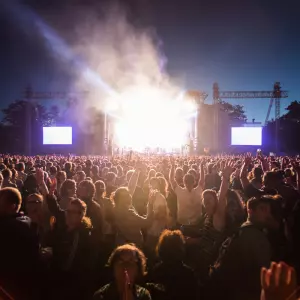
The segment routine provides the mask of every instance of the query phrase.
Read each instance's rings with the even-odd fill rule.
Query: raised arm
[[[229,187],[230,177],[233,171],[234,162],[227,161],[222,171],[222,180],[218,199],[218,203],[216,215],[218,224],[224,224],[225,220],[227,201],[227,194]]]
[[[175,190],[177,186],[177,184],[175,178],[175,163],[172,159],[171,163],[171,167],[169,177],[170,183],[173,190],[175,191]]]
[[[130,193],[132,197],[134,193],[136,188],[139,176],[140,171],[136,169],[132,175],[129,181],[128,186],[129,193]]]
[[[204,163],[202,161],[200,164],[200,175],[198,183],[198,186],[196,187],[202,187],[200,188],[204,189],[205,181],[204,167]]]
[[[270,171],[270,168],[268,162],[262,154],[261,154],[256,157],[260,160],[262,169],[265,173],[266,172]]]
[[[244,163],[241,169],[240,175],[240,179],[242,186],[244,190],[248,187],[250,183],[247,177],[248,174],[247,173],[248,168],[251,162],[251,156],[248,154],[245,158]]]

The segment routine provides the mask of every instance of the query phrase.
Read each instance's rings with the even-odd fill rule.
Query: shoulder
[[[101,209],[100,203],[99,205],[95,200],[92,200],[91,204],[92,203],[93,208],[95,208],[98,209],[96,208]]]
[[[239,234],[240,239],[244,242],[243,243],[247,244],[248,246],[251,245],[253,246],[253,244],[258,245],[262,243],[268,243],[268,240],[265,234],[262,229],[261,229],[256,226],[246,222],[240,227]]]
[[[147,289],[137,285],[136,288],[136,293],[137,299],[142,300],[151,300],[150,292]]]
[[[95,293],[93,296],[93,300],[96,300],[105,299],[105,296],[109,295],[109,294],[112,289],[111,284],[108,284],[106,285],[101,288],[96,292]]]
[[[178,192],[184,192],[185,190],[185,188],[184,188],[179,185],[177,185],[174,190],[174,191],[177,195]]]
[[[198,185],[195,189],[194,187],[194,191],[198,194],[202,194],[203,190],[201,186],[202,185]]]

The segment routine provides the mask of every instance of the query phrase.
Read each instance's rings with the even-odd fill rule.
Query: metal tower
[[[277,153],[279,149],[278,140],[279,142],[278,133],[279,135],[280,110],[281,98],[288,98],[288,91],[282,91],[281,89],[280,82],[276,82],[273,87],[273,91],[220,91],[217,83],[214,83],[213,88],[213,97],[215,108],[214,124],[215,128],[214,141],[214,148],[217,150],[219,147],[218,142],[218,138],[219,124],[218,126],[219,118],[219,109],[218,105],[222,99],[270,99],[269,107],[266,116],[265,125],[268,123],[271,110],[274,102],[275,102],[275,109],[276,131],[275,141]]]

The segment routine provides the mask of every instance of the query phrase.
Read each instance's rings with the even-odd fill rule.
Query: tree
[[[289,153],[295,153],[300,151],[300,141],[297,137],[297,133],[300,132],[300,101],[293,101],[286,109],[287,113],[281,116],[279,120],[279,144],[280,150]],[[276,146],[274,145],[276,130],[276,121],[272,119],[267,125],[265,129],[265,141],[267,141],[267,145],[272,149]]]
[[[20,152],[24,151],[24,145],[26,142],[27,117],[27,113],[29,113],[31,123],[32,135],[34,138],[34,143],[38,144],[39,138],[40,133],[43,126],[51,126],[55,125],[59,114],[58,108],[53,106],[48,110],[43,106],[39,104],[33,104],[27,101],[23,100],[18,100],[8,105],[8,108],[2,109],[3,117],[0,128],[1,132],[0,136],[9,136],[9,139],[5,138],[4,140],[6,145],[5,144],[5,148],[11,149],[15,149],[15,152]],[[1,146],[2,150],[4,146]]]
[[[235,122],[241,123],[245,123],[247,120],[246,113],[245,115],[244,107],[240,105],[234,105],[224,101],[222,101],[220,102],[221,110],[227,112],[229,117],[232,122],[237,123]]]
[[[51,126],[55,125],[59,112],[58,108],[55,106],[51,107],[49,111],[43,106],[39,104],[34,105],[24,100],[17,100],[9,105],[9,106],[1,111],[4,115],[2,120],[2,124],[9,126],[17,127],[22,128],[26,127],[26,113],[28,108],[30,109],[31,121],[40,123],[43,126]]]

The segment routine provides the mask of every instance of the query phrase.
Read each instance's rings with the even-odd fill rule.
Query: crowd
[[[32,157],[0,155],[0,299],[74,299],[113,300],[154,299],[180,300],[187,299],[270,300],[297,299],[297,277],[300,273],[300,157],[265,157],[260,153],[254,156],[247,154],[236,156],[199,156],[195,157],[134,155],[113,157],[43,156]]]

